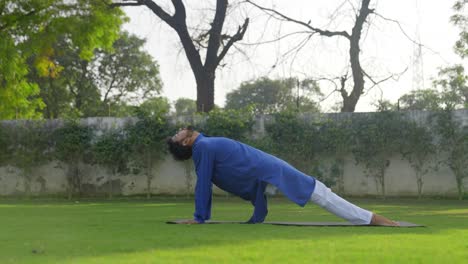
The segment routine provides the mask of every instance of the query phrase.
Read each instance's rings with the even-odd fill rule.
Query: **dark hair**
[[[177,142],[172,141],[172,138],[168,138],[166,141],[168,145],[169,149],[169,151],[172,155],[175,160],[182,161],[190,159],[192,156],[192,146],[184,146],[181,144]]]

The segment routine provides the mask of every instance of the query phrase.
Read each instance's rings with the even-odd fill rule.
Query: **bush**
[[[209,112],[206,116],[206,120],[205,125],[201,124],[202,128],[201,131],[209,135],[214,136],[220,136],[229,138],[237,140],[243,140],[247,138],[248,132],[250,132],[254,122],[253,119],[253,112],[248,107],[247,109],[235,110],[224,110],[216,109]]]
[[[318,152],[319,144],[318,128],[321,124],[310,124],[300,120],[296,112],[292,111],[285,111],[274,115],[275,121],[273,124],[269,124],[266,128],[269,139],[262,139],[272,145],[265,150],[286,161],[301,171],[309,175],[312,175],[322,181],[329,185],[335,184],[325,177],[324,169],[319,162]]]

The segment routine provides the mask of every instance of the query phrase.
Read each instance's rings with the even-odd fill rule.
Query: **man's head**
[[[193,127],[189,126],[189,127],[179,129],[174,136],[167,139],[167,143],[169,148],[170,153],[171,153],[175,160],[181,161],[190,159],[192,155],[192,145],[193,141],[192,137],[194,133]]]

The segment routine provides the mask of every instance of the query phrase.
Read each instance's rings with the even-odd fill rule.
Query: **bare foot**
[[[399,223],[396,222],[386,218],[382,216],[377,214],[373,214],[372,219],[370,223],[370,225],[385,226],[399,226]]]

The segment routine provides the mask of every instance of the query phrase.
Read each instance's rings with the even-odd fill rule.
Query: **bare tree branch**
[[[246,18],[243,25],[241,26],[239,26],[238,30],[235,35],[230,38],[228,42],[225,46],[221,52],[218,56],[217,60],[216,65],[219,65],[220,61],[224,58],[227,52],[234,43],[242,39],[247,29],[249,22],[249,18]]]
[[[342,36],[349,39],[350,35],[345,31],[332,31],[324,30],[317,28],[313,27],[308,23],[298,20],[292,18],[280,13],[277,11],[269,8],[263,7],[249,0],[245,0],[246,2],[251,4],[265,12],[272,14],[270,13],[272,13],[286,20],[287,21],[293,22],[301,25],[309,29],[314,32],[319,33],[320,35],[329,37],[336,36]]]
[[[335,89],[331,91],[328,95],[324,97],[320,100],[318,102],[320,103],[326,100],[333,94],[336,92],[339,92],[338,86],[335,81],[334,79],[339,79],[337,78],[332,79],[328,78],[318,78],[320,79],[315,79],[315,81],[323,81],[323,80],[331,82],[335,87]]]
[[[119,7],[132,6],[141,6],[145,4],[140,1],[141,0],[123,0],[123,2],[115,2],[108,5],[111,8]],[[133,2],[130,2],[131,1]]]
[[[374,12],[374,13],[376,16],[381,18],[387,21],[397,24],[397,25],[402,33],[406,36],[406,38],[415,44],[425,46],[423,45],[409,36],[406,32],[401,25],[399,21],[393,19],[387,18],[382,15],[378,13]]]
[[[310,33],[310,31],[296,31],[298,32],[294,32],[286,34],[275,39],[263,41],[262,42],[250,43],[239,43],[239,45],[252,46],[264,44],[267,44],[276,42],[291,36],[299,34]]]
[[[406,67],[402,72],[394,74],[392,74],[378,81],[376,81],[368,74],[363,70],[362,71],[365,77],[366,76],[373,84],[373,85],[367,89],[366,94],[373,88],[386,81],[390,79],[398,80],[408,69],[408,67]]]
[[[207,52],[204,66],[210,69],[215,69],[219,62],[218,57],[218,53],[221,43],[221,34],[224,23],[226,16],[227,5],[228,5],[227,1],[217,1],[216,8],[215,16],[211,24],[211,28],[209,31],[209,36]]]

